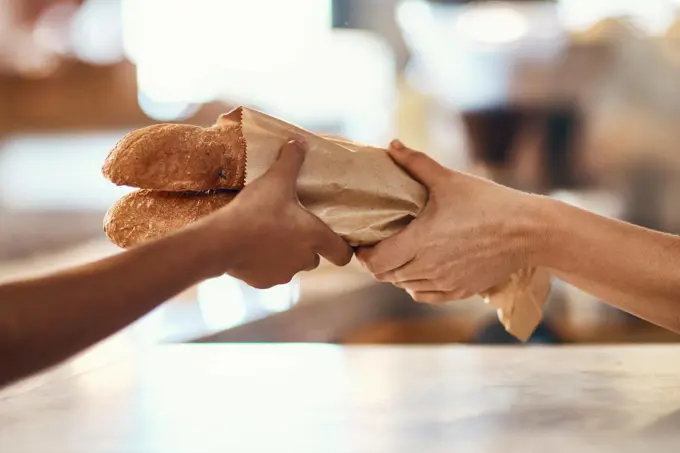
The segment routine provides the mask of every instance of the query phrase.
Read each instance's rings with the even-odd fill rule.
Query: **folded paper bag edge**
[[[497,309],[499,321],[503,324],[506,330],[522,342],[528,341],[543,318],[544,306],[548,298],[551,288],[551,277],[547,270],[539,268],[524,269],[513,275],[509,281],[502,285],[498,285],[487,292],[484,296],[485,302]]]

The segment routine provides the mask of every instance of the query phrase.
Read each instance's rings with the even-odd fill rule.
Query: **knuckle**
[[[388,282],[388,275],[383,273],[379,273],[377,274],[373,274],[374,278],[378,281],[383,282]]]
[[[250,281],[246,283],[253,288],[263,290],[268,289],[274,286],[276,286],[275,285],[265,281]]]
[[[423,161],[426,157],[425,154],[420,151],[414,150],[410,150],[410,151],[404,160],[409,164],[416,164]]]

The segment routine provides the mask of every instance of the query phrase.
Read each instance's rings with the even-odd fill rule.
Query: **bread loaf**
[[[122,248],[130,248],[142,242],[162,237],[203,217],[228,204],[236,196],[237,192],[221,191],[215,191],[203,193],[172,192],[148,190],[137,190],[119,199],[107,212],[104,222],[104,230],[111,242]]]
[[[239,127],[232,125],[216,125],[209,128],[178,124],[161,124],[147,127],[131,132],[122,139],[107,156],[102,170],[105,177],[117,185],[164,191],[199,191],[223,189],[236,190],[243,188],[245,181],[246,145]]]

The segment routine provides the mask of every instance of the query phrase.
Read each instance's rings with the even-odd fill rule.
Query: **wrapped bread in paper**
[[[397,233],[418,215],[427,202],[427,190],[397,166],[383,149],[362,145],[346,140],[320,136],[255,110],[240,107],[220,117],[215,125],[209,128],[184,125],[157,125],[135,131],[121,140],[106,159],[103,174],[114,183],[144,189],[120,199],[108,212],[105,221],[105,231],[112,242],[126,248],[173,231],[227,204],[238,191],[264,174],[276,159],[280,147],[291,139],[304,139],[309,147],[298,181],[298,193],[301,203],[353,246],[372,245]],[[498,309],[500,319],[508,331],[521,340],[528,339],[541,318],[549,287],[549,275],[534,269],[525,269],[483,295],[487,302]]]

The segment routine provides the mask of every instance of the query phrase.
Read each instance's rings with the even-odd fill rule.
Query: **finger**
[[[305,271],[310,271],[314,270],[319,267],[320,263],[320,256],[317,254],[315,254],[312,263],[303,269]]]
[[[363,246],[365,247],[360,247],[356,248],[354,254],[357,258],[357,260],[369,273],[371,272],[369,267],[370,265],[368,260],[372,253],[373,247],[367,246]],[[376,276],[371,273],[371,274],[376,281],[382,281]]]
[[[445,292],[429,291],[415,292],[407,291],[414,300],[418,302],[430,304],[439,304],[449,302],[456,300],[450,294]]]
[[[447,169],[425,154],[406,147],[403,143],[398,140],[394,140],[390,144],[389,154],[396,163],[414,178],[430,189],[451,173]]]
[[[403,230],[391,237],[379,243],[372,247],[367,247],[359,249],[356,256],[368,271],[377,276],[400,268],[411,261],[415,257],[416,249],[416,243],[413,236],[413,226],[409,225]]]
[[[437,282],[433,280],[424,280],[415,280],[398,282],[394,282],[393,285],[399,288],[406,290],[410,292],[442,292],[443,290]]]
[[[317,218],[315,218],[316,228],[315,226],[316,244],[316,251],[327,260],[337,266],[341,267],[346,265],[351,261],[353,254],[352,248],[339,236],[335,233],[325,224]]]
[[[266,176],[279,179],[280,185],[279,189],[290,194],[295,194],[297,178],[305,158],[307,147],[303,141],[299,140],[291,140],[281,147],[278,158],[267,171]]]
[[[359,247],[355,250],[355,255],[357,259],[364,267],[368,269],[368,260],[372,254],[372,251],[374,247],[370,246],[365,246]]]
[[[421,261],[414,258],[398,268],[385,272],[376,274],[375,278],[380,281],[387,282],[394,284],[403,284],[407,282],[420,281],[432,281],[432,273],[425,269],[421,263]]]

